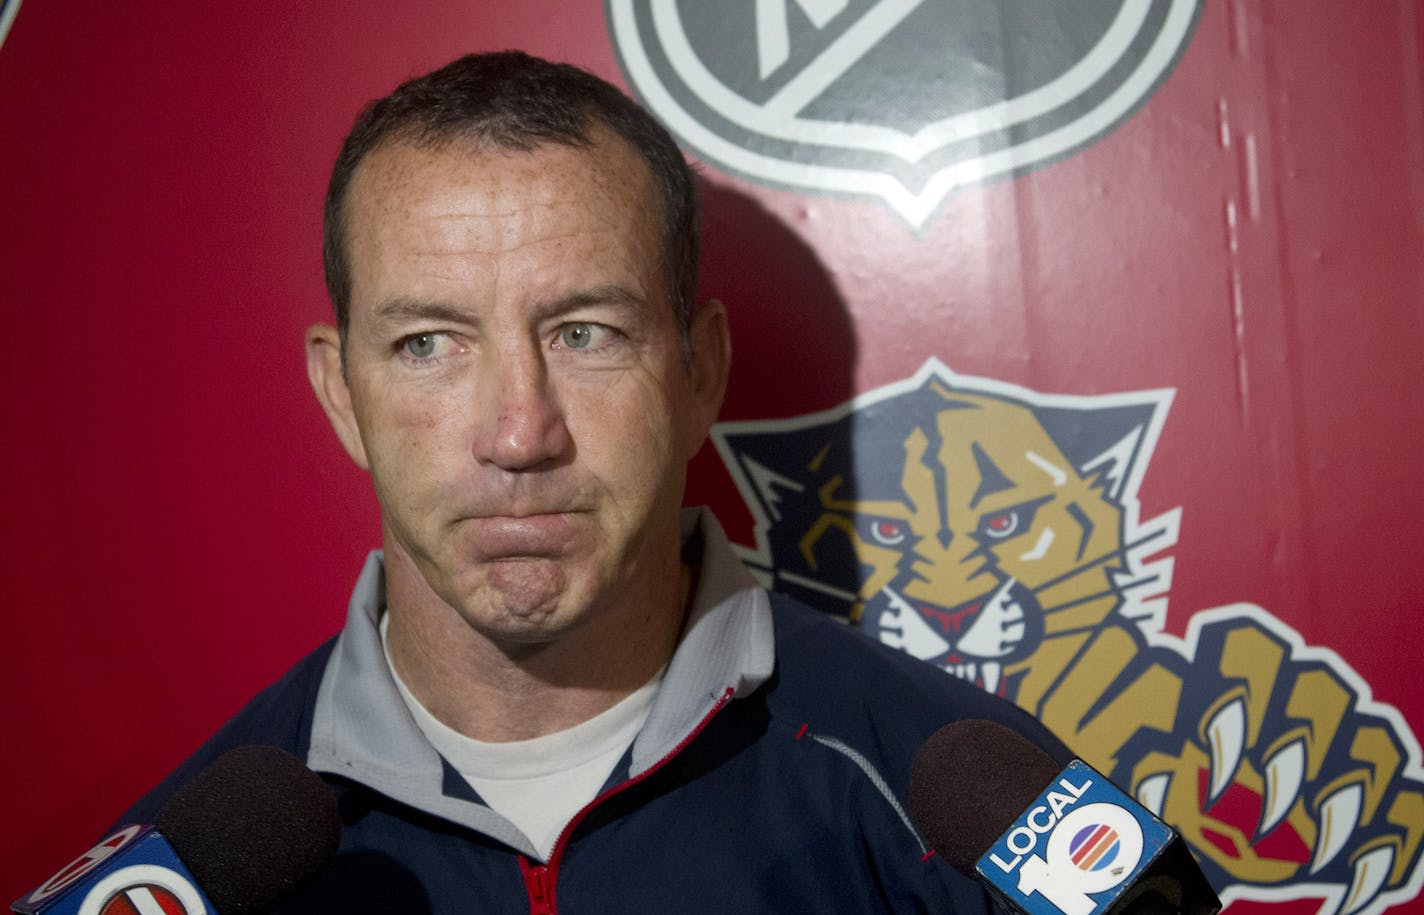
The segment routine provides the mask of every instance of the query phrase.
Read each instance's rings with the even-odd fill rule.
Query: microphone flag
[[[1205,879],[1191,880],[1201,875],[1179,835],[1084,762],[1074,759],[974,864],[979,875],[1011,910],[1036,915],[1110,915],[1134,911],[1214,912],[1220,907]]]
[[[121,828],[73,861],[32,892],[14,903],[12,911],[21,915],[218,915],[170,844],[152,826],[134,825]]]

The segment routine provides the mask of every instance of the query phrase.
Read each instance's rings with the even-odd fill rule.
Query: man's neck
[[[669,660],[680,637],[693,586],[694,572],[679,560],[664,574],[656,596],[641,603],[607,607],[584,625],[548,642],[499,644],[471,626],[457,611],[431,593],[409,558],[388,550],[386,571],[389,620],[387,639],[389,656],[401,678],[424,707],[441,722],[467,736],[488,742],[528,739],[566,729],[601,714],[650,680]]]

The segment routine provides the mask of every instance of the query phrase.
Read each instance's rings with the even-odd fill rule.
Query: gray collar
[[[316,703],[307,762],[313,769],[353,779],[402,803],[480,831],[537,858],[528,840],[509,822],[478,802],[444,793],[445,764],[412,719],[392,679],[380,641],[378,622],[386,594],[381,551],[371,552],[351,597],[346,625],[339,636],[324,673]],[[751,693],[773,673],[773,636],[769,598],[736,556],[712,513],[704,508],[683,511],[682,534],[685,544],[696,533],[703,544],[698,583],[684,634],[672,658],[647,721],[632,745],[629,776],[639,775],[671,753],[697,726],[730,689],[737,698]]]

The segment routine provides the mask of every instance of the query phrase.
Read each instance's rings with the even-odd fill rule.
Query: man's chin
[[[571,625],[566,605],[568,574],[559,562],[540,558],[517,558],[488,563],[483,570],[481,586],[473,596],[479,605],[464,607],[464,613],[473,626],[495,641],[512,645],[536,646],[554,640]]]
[[[489,592],[488,599],[502,610],[502,615],[515,619],[538,621],[554,614],[567,587],[567,575],[561,564],[551,559],[522,557],[489,562],[486,567],[485,578]]]

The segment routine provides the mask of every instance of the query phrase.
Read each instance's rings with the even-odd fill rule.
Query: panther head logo
[[[1141,519],[1138,487],[1158,438],[1173,392],[1152,391],[1084,397],[1041,394],[1000,382],[956,375],[932,359],[914,376],[820,413],[782,420],[719,424],[712,437],[754,516],[756,540],[741,554],[766,583],[860,626],[867,634],[1012,700],[1042,720],[1090,763],[1179,830],[1226,901],[1319,899],[1336,915],[1376,915],[1389,905],[1416,898],[1424,882],[1424,773],[1418,741],[1399,711],[1371,699],[1369,685],[1329,650],[1308,645],[1289,625],[1261,608],[1243,604],[1195,612],[1184,639],[1162,632],[1173,565],[1163,552],[1178,541],[1179,509]]]
[[[1176,511],[1142,525],[1137,518],[1136,487],[1171,400],[1169,390],[1097,397],[1048,397],[996,382],[957,376],[933,359],[913,378],[823,413],[784,423],[725,423],[714,429],[714,439],[756,516],[759,548],[745,557],[772,577],[776,586],[853,621],[881,640],[1000,694],[1017,697],[1030,670],[1115,614],[1159,629],[1171,565],[1145,557],[1176,542]]]

